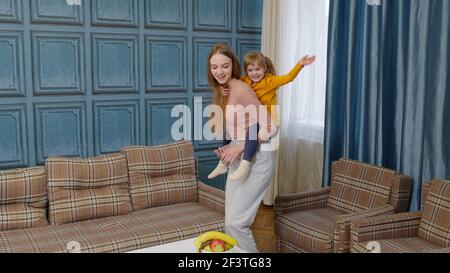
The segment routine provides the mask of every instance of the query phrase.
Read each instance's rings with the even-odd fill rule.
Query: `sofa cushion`
[[[450,181],[440,180],[435,180],[430,183],[419,227],[418,233],[418,237],[436,244],[445,248],[450,247]]]
[[[387,204],[390,196],[392,184],[392,180],[396,173],[395,171],[388,169],[370,165],[347,159],[341,159],[335,163],[336,165],[333,169],[331,181],[331,187],[327,206],[345,213],[351,213],[374,208],[382,206]]]
[[[286,242],[292,243],[292,247],[302,252],[329,253],[333,251],[333,240],[335,225],[335,219],[338,214],[339,216],[341,212],[328,208],[321,209],[309,210],[282,214],[276,218],[275,232]]]
[[[428,250],[436,250],[441,248],[440,246],[424,240],[417,237],[408,237],[404,238],[385,240],[376,240],[377,243],[379,243],[379,248],[382,253],[419,253],[424,252]],[[364,242],[358,243],[352,246],[351,252],[356,253],[367,253],[372,251],[376,253],[377,250],[372,250],[367,244],[370,242]]]
[[[76,158],[54,157],[47,159],[45,165],[47,170],[48,178],[49,218],[51,224],[63,224],[82,220],[115,215],[126,214],[132,211],[128,189],[128,177],[126,159],[124,155],[118,153],[108,155],[84,159]]]
[[[143,248],[195,237],[206,231],[217,230],[223,231],[224,225],[224,215],[197,203],[183,203],[164,206],[135,211],[129,214],[95,219],[60,225],[50,225],[31,229],[6,231],[0,232],[0,252],[69,252],[69,246],[80,246],[80,252],[125,252]]]
[[[48,224],[46,215],[47,209],[47,198],[46,177],[45,168],[41,167],[28,168],[4,171],[0,171],[0,230],[5,230],[26,228],[44,226]]]
[[[192,143],[188,141],[182,141],[175,143],[150,147],[132,146],[123,148],[122,151],[126,154],[128,165],[130,184],[130,195],[134,210],[138,210],[151,207],[186,202],[190,202],[197,201],[197,187],[195,171],[195,160],[194,160]]]

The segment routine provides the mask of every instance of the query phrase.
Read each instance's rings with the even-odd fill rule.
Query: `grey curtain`
[[[450,121],[449,56],[449,24],[450,0],[382,0],[382,6],[370,6],[363,0],[332,0],[330,6],[326,110],[324,145],[324,166],[323,185],[329,185],[330,181],[331,162],[341,157],[345,157],[383,166],[397,170],[414,178],[411,210],[420,209],[421,186],[423,182],[436,178],[450,179]]]

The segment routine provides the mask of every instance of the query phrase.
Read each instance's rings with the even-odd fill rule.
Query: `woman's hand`
[[[221,161],[225,164],[227,165],[232,163],[241,155],[244,150],[245,144],[243,143],[237,143],[239,144],[234,144],[230,145],[228,149],[224,150],[221,156]]]
[[[229,144],[222,146],[217,149],[214,150],[214,152],[218,158],[221,158],[223,153],[224,153],[225,150],[229,149]]]
[[[313,63],[314,62],[316,57],[314,56],[309,57],[309,55],[306,55],[300,59],[298,63],[303,66],[305,66]]]

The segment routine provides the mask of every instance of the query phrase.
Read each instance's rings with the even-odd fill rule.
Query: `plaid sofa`
[[[45,167],[38,167],[4,171],[0,172],[0,252],[124,252],[194,237],[208,230],[224,230],[224,192],[196,180],[196,163],[191,142],[182,141],[172,144],[149,147],[132,146],[123,148],[121,153],[112,154],[84,159],[56,157],[47,159]]]
[[[275,230],[278,252],[317,252],[321,253],[338,252],[350,252],[350,225],[353,220],[406,211],[408,207],[412,178],[402,175],[392,170],[348,159],[341,159],[332,163],[331,186],[315,191],[291,194],[279,195],[275,198]]]
[[[352,245],[351,252],[380,252],[389,253],[414,252],[412,253],[423,252],[450,253],[450,181],[439,179],[424,183],[422,189],[422,211],[409,212],[366,219],[353,222],[351,226],[352,234]]]

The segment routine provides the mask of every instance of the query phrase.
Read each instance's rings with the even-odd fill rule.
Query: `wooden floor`
[[[272,253],[276,252],[276,245],[274,229],[274,215],[272,206],[267,206],[262,204],[260,208],[257,213],[256,218],[252,227],[252,231],[256,241],[257,246],[260,252],[265,253]]]

